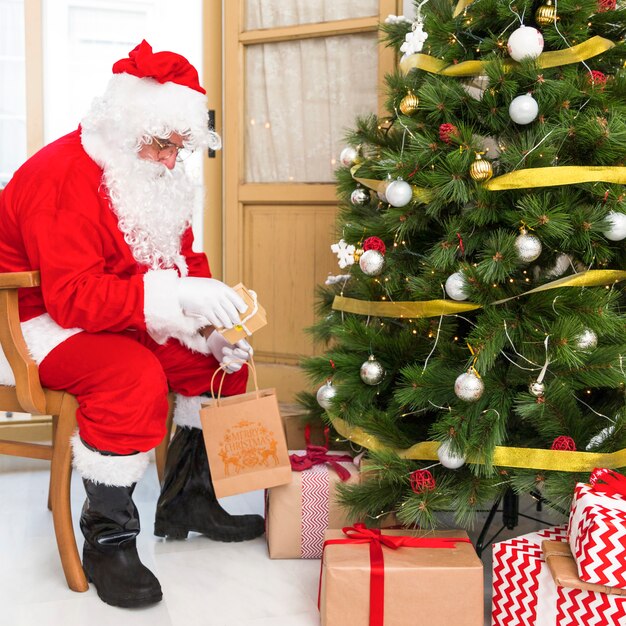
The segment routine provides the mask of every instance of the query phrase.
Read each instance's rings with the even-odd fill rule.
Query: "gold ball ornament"
[[[556,8],[553,4],[552,0],[547,0],[546,3],[538,7],[535,13],[535,20],[538,25],[544,27],[554,23],[555,21],[559,19],[556,14]]]
[[[413,114],[417,111],[419,103],[418,98],[410,89],[407,94],[402,99],[399,107],[401,112],[405,115],[409,116]]]
[[[484,182],[489,180],[493,174],[493,169],[490,162],[482,158],[480,154],[476,153],[476,160],[470,165],[470,175],[472,179],[478,182]]]

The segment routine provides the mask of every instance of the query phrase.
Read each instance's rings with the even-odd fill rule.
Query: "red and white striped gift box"
[[[594,470],[590,479],[590,484],[578,483],[575,489],[570,516],[568,539],[572,553],[576,561],[580,579],[587,582],[612,587],[626,588],[626,496],[602,483],[605,478],[612,479],[618,486],[621,481],[623,489],[626,485],[626,477],[609,470]]]
[[[626,597],[568,588],[557,587],[543,557],[542,540],[566,541],[567,526],[557,526],[494,544],[493,549],[493,571],[492,626],[624,626],[626,622]]]
[[[317,559],[321,558],[325,531],[329,528],[334,529],[349,525],[348,513],[337,501],[336,486],[341,482],[341,478],[333,468],[326,464],[319,464],[302,471],[294,471],[292,481],[288,484],[266,490],[266,537],[270,558],[275,559]],[[358,483],[360,479],[358,469],[353,463],[339,462],[341,466],[348,475],[346,484]],[[330,452],[329,456],[336,456],[341,461],[346,455]],[[295,451],[296,455],[303,451]]]

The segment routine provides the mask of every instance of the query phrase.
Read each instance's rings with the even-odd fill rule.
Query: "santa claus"
[[[222,393],[228,395],[244,392],[247,375],[241,365],[253,352],[245,339],[233,346],[214,331],[206,339],[200,328],[236,325],[247,306],[231,288],[211,277],[206,255],[192,251],[192,184],[180,163],[184,154],[203,148],[220,148],[220,137],[208,127],[205,91],[199,84],[197,70],[182,56],[169,52],[154,52],[145,40],[114,66],[112,78],[103,96],[96,99],[78,129],[40,150],[17,171],[0,198],[0,271],[40,270],[42,287],[20,290],[20,313],[23,333],[44,387],[67,390],[76,396],[78,431],[72,441],[74,466],[82,477],[88,495],[79,521],[85,540],[82,565],[102,600],[116,606],[135,607],[160,601],[162,594],[158,580],[141,562],[135,549],[140,519],[131,496],[148,463],[148,452],[164,438],[168,389],[178,393],[174,418],[178,428],[169,448],[164,482],[156,513],[155,535],[183,539],[191,530],[220,541],[240,541],[260,536],[265,528],[259,515],[230,516],[219,506],[213,490],[199,419],[199,407],[214,372],[220,366],[228,372]],[[9,384],[11,371],[0,364],[0,380]]]

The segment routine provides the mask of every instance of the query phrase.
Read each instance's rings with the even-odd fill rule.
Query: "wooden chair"
[[[42,388],[39,380],[37,364],[31,359],[22,335],[18,310],[18,289],[39,286],[40,282],[39,271],[0,273],[0,345],[15,375],[16,387],[0,385],[0,410],[30,413],[36,416],[52,416],[52,443],[48,445],[5,440],[0,440],[0,454],[30,458],[43,459],[51,461],[48,507],[51,509],[58,548],[64,573],[70,589],[79,592],[87,591],[88,586],[77,547],[72,522],[70,495],[71,476],[72,472],[70,438],[76,428],[76,412],[78,404],[74,396],[69,393]],[[170,394],[167,435],[156,451],[157,470],[160,482],[162,480],[172,420],[174,394]]]

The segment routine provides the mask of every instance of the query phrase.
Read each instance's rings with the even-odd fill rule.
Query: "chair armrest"
[[[39,286],[40,282],[39,271],[26,272],[0,273],[0,344],[12,370],[16,381],[16,391],[18,400],[24,411],[35,414],[46,414],[45,396],[39,380],[38,369],[37,365],[30,356],[21,331],[18,303],[18,288]]]
[[[0,289],[7,289],[31,287],[40,286],[40,271],[24,271],[22,272],[0,273]]]

